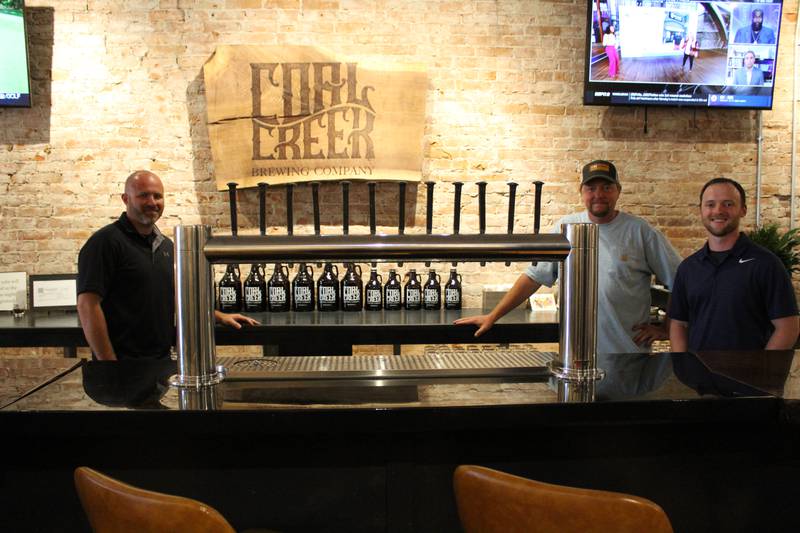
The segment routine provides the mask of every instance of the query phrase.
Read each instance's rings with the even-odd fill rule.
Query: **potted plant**
[[[782,233],[781,232],[777,223],[770,223],[754,230],[748,233],[748,236],[753,242],[766,248],[776,255],[782,262],[790,276],[796,272],[800,272],[800,253],[796,249],[800,243],[800,228],[795,228]]]

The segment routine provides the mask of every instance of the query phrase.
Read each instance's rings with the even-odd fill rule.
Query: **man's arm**
[[[775,328],[765,348],[767,350],[784,350],[793,348],[800,332],[800,324],[798,316],[791,316],[770,320]]]
[[[473,324],[479,326],[475,334],[477,338],[490,329],[497,320],[519,305],[541,287],[541,284],[533,280],[523,273],[511,288],[489,314],[463,318],[453,321],[457,325],[464,325]]]
[[[247,316],[236,313],[232,314],[224,313],[214,309],[214,313],[216,321],[224,325],[237,329],[241,329],[242,325],[240,324],[254,325],[258,325],[259,322]]]
[[[688,348],[688,322],[680,321],[672,318],[669,323],[669,338],[672,352],[686,352]]]
[[[100,305],[101,299],[99,294],[91,292],[84,292],[78,295],[77,302],[77,309],[84,334],[94,355],[100,360],[116,360],[117,358],[110,340],[106,319],[103,311]]]

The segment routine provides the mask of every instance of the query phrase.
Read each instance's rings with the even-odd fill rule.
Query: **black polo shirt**
[[[798,309],[791,280],[782,263],[773,253],[749,240],[741,233],[733,248],[719,265],[715,264],[707,243],[698,251],[684,260],[678,268],[672,294],[669,315],[671,319],[688,322],[688,347],[689,351],[710,350],[759,350],[765,347],[774,330],[770,320],[797,315]]]
[[[78,294],[85,292],[97,293],[102,299],[101,306],[106,318],[110,340],[118,358],[151,358],[166,357],[175,341],[173,261],[174,247],[172,241],[161,234],[157,229],[148,238],[139,234],[123,212],[119,219],[95,232],[84,245],[79,254],[77,290]]]

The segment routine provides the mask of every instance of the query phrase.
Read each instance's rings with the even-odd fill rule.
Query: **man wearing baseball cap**
[[[681,259],[666,238],[643,219],[617,210],[616,206],[621,190],[616,167],[610,161],[596,160],[583,166],[580,193],[586,210],[568,215],[559,220],[553,232],[559,232],[563,223],[595,223],[599,226],[597,354],[647,352],[652,341],[668,339],[668,323],[661,327],[649,325],[651,276],[655,274],[661,283],[671,288]],[[480,336],[509,311],[515,308],[543,285],[550,287],[555,283],[558,273],[558,262],[540,262],[535,266],[530,266],[489,314],[458,319],[455,324],[473,324],[478,326],[475,336]]]

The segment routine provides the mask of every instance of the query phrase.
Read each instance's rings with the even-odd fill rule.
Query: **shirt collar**
[[[140,235],[128,218],[127,213],[123,210],[118,220],[123,230],[130,235],[134,237],[139,238],[146,242],[148,241],[147,237]],[[155,237],[151,243],[151,247],[153,251],[157,250],[165,238],[157,226],[153,225],[153,233]]]
[[[752,242],[743,232],[740,232],[737,240],[733,247],[727,251],[731,257],[740,258],[744,255],[751,246]],[[701,250],[701,259],[710,259],[711,252],[707,241]]]

